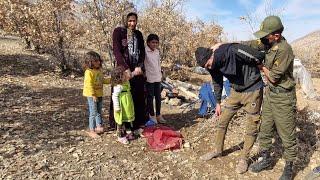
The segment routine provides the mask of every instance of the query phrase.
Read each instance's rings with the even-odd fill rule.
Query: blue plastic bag
[[[150,119],[146,122],[145,126],[148,127],[155,126],[157,124],[153,119],[149,118]]]

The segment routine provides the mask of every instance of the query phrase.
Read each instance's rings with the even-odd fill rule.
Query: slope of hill
[[[292,42],[291,44],[293,48],[295,54],[297,58],[301,59],[306,67],[311,71],[314,76],[319,76],[320,74],[320,30],[307,34],[307,35]]]
[[[246,120],[242,112],[238,113],[230,124],[226,138],[224,156],[207,162],[200,161],[199,157],[213,148],[215,131],[217,119],[208,119],[197,116],[197,109],[186,111],[177,106],[172,106],[164,103],[162,107],[162,113],[168,121],[166,125],[180,131],[184,137],[185,145],[181,150],[158,152],[150,151],[147,147],[145,139],[141,138],[131,141],[129,145],[117,144],[115,131],[109,131],[101,135],[99,139],[93,140],[86,136],[83,130],[87,129],[87,116],[86,99],[82,97],[83,77],[61,77],[54,70],[47,55],[39,55],[29,50],[24,50],[20,39],[0,36],[0,179],[227,179],[242,179],[247,180],[278,179],[281,175],[284,164],[279,138],[275,138],[273,150],[274,166],[272,170],[264,171],[258,174],[250,172],[240,175],[234,171],[242,146],[242,140],[245,134]],[[296,180],[303,179],[310,170],[320,164],[320,126],[319,122],[320,112],[319,101],[313,101],[304,99],[300,89],[297,94],[298,100],[297,126],[298,156],[295,165]],[[110,86],[106,86],[105,91],[103,115],[104,119],[108,119],[108,112],[110,101]],[[320,78],[314,80],[316,90],[320,92]],[[253,148],[252,157],[258,150],[258,142]],[[209,75],[201,75],[199,81],[203,79]]]

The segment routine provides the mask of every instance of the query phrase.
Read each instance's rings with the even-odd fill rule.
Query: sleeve
[[[93,73],[91,71],[87,70],[85,71],[84,80],[85,88],[87,89],[87,93],[91,95],[92,96],[96,95],[95,94],[94,89],[94,82]]]
[[[289,67],[293,62],[293,58],[290,58],[290,49],[286,49],[282,50],[278,50],[278,54],[277,52],[272,68],[270,70],[269,76],[272,81],[277,82],[278,82],[287,70]]]
[[[114,90],[112,94],[112,96],[113,106],[115,111],[119,111],[121,110],[120,105],[120,103],[119,96],[122,90],[122,86],[120,85],[116,85],[118,86],[115,86],[113,90]]]
[[[115,59],[117,63],[117,65],[123,66],[126,69],[130,68],[129,67],[124,60],[124,57],[121,51],[122,47],[121,31],[121,27],[117,27],[119,28],[115,28],[115,29],[112,36],[113,44],[113,53],[115,57]]]
[[[261,51],[265,50],[265,48],[264,43],[263,45],[259,39],[256,40],[244,41],[239,42],[241,43],[240,44],[246,45],[253,48],[259,50],[257,51]]]
[[[111,78],[109,76],[108,78],[104,78],[103,83],[104,84],[110,84],[111,82]]]
[[[221,99],[223,87],[223,75],[219,70],[213,69],[215,70],[209,71],[211,75],[212,79],[213,87],[214,87],[214,91],[216,99],[219,104],[221,103]]]
[[[252,47],[245,45],[241,44],[237,44],[234,49],[235,53],[240,60],[247,64],[256,64],[254,65],[262,64],[264,59],[265,59],[265,53],[261,52],[256,49],[253,49]]]
[[[143,72],[144,71],[145,72],[144,62],[146,54],[145,51],[144,41],[142,33],[139,31],[138,30],[139,34],[138,32],[139,36],[138,34],[139,38],[139,52],[140,52],[137,66],[141,68]]]

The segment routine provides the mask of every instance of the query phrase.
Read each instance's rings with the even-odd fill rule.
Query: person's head
[[[137,13],[133,12],[129,12],[131,13],[128,13],[126,17],[126,21],[125,23],[126,27],[132,30],[136,29],[136,28],[138,17]]]
[[[255,36],[260,39],[263,44],[268,45],[272,45],[272,44],[281,40],[283,29],[284,31],[284,28],[280,18],[277,16],[269,16],[265,18],[261,24],[260,29],[260,30],[254,33]]]
[[[196,49],[195,54],[196,60],[198,65],[202,67],[207,69],[211,69],[214,63],[213,52],[213,50],[209,48],[201,47],[200,47]]]
[[[149,36],[148,34],[147,40],[147,44],[149,48],[153,51],[158,48],[159,44],[159,39],[158,35],[154,34],[150,34]]]
[[[103,63],[101,56],[97,53],[94,51],[90,51],[86,53],[85,58],[84,69],[89,69],[87,68],[94,69],[98,69],[102,67],[102,61]]]
[[[111,83],[112,85],[116,85],[124,83],[124,82],[129,80],[130,78],[130,77],[129,73],[126,72],[124,67],[122,66],[118,66],[116,67],[115,67],[111,73]]]

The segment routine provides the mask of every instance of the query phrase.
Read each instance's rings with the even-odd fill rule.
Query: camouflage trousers
[[[261,150],[269,150],[272,146],[272,139],[274,136],[274,131],[276,131],[281,139],[284,149],[284,158],[288,161],[293,161],[296,156],[296,122],[295,118],[296,108],[296,93],[295,89],[287,92],[280,92],[275,89],[266,88],[265,96],[263,101],[262,110],[262,118],[260,130],[258,138],[259,144]]]
[[[250,152],[255,141],[258,133],[260,121],[260,112],[262,101],[263,94],[263,90],[259,89],[251,92],[237,92],[232,89],[230,96],[226,101],[225,105],[223,106],[223,110],[217,126],[215,139],[216,151],[221,153],[223,150],[224,142],[227,129],[229,123],[232,118],[240,108],[243,108],[247,115],[246,124],[246,131],[244,139],[244,145],[243,149],[241,153],[241,158],[245,159],[249,159]]]

